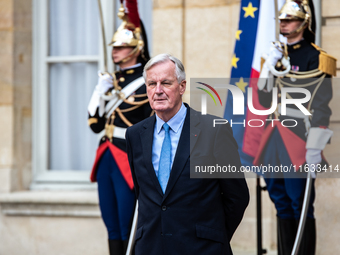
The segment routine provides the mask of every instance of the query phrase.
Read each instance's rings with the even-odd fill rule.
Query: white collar
[[[140,64],[142,63],[137,63],[137,64],[124,68],[120,68],[120,71],[122,71],[130,69],[136,68],[142,65]]]

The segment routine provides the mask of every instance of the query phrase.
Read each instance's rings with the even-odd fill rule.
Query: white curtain
[[[97,82],[97,77],[98,63],[77,62],[73,63],[60,63],[50,64],[49,71],[49,169],[54,170],[90,170],[95,156],[95,152],[98,145],[98,138],[90,129],[87,124],[87,106],[94,88]],[[100,34],[99,13],[96,0],[49,0],[49,56],[56,56],[85,55],[99,55],[99,38]]]

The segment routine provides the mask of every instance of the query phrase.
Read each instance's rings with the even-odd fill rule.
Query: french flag
[[[268,53],[271,46],[271,42],[275,41],[275,0],[242,0],[241,3],[239,25],[235,35],[236,42],[233,56],[232,57],[232,66],[230,84],[237,86],[244,92],[244,103],[245,115],[233,115],[233,99],[232,94],[228,92],[224,116],[232,125],[234,136],[238,144],[242,165],[247,166],[251,166],[258,149],[261,137],[264,127],[249,127],[247,122],[251,119],[260,119],[264,121],[268,117],[255,115],[247,110],[247,88],[251,86],[253,93],[253,104],[256,110],[265,110],[259,103],[257,91],[257,80],[259,77],[261,66],[261,57],[263,53]],[[278,0],[278,8],[280,9],[285,1]]]

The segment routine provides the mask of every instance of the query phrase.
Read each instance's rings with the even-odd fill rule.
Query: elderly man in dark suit
[[[151,59],[146,65],[143,74],[146,82],[148,99],[155,115],[129,128],[126,134],[128,156],[134,182],[136,194],[139,204],[137,229],[135,237],[135,255],[186,254],[232,254],[229,242],[241,220],[249,201],[248,188],[242,173],[226,173],[227,178],[219,179],[190,178],[190,164],[201,164],[206,158],[212,164],[226,165],[230,164],[240,169],[240,161],[235,140],[229,125],[220,125],[213,127],[214,116],[202,115],[181,101],[186,88],[185,72],[182,63],[176,58],[167,54],[160,54]]]

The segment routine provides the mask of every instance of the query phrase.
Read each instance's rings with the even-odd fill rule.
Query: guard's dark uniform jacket
[[[145,83],[142,86],[117,107],[117,108],[110,116],[106,116],[106,112],[101,118],[99,115],[99,106],[97,109],[95,115],[91,116],[89,113],[88,119],[88,123],[93,132],[98,133],[105,129],[111,128],[113,131],[115,127],[126,128],[150,116],[152,111],[147,99]],[[106,133],[100,141],[90,178],[94,183],[96,180],[96,172],[98,163],[105,150],[110,149],[113,156],[125,180],[131,189],[133,188],[133,182],[126,154],[126,146],[125,139],[114,137],[108,137]],[[115,72],[116,78],[118,82],[118,86],[122,89],[138,78],[142,77],[143,70],[143,66],[140,66]],[[147,101],[140,106],[133,105],[133,102],[140,102],[142,101]],[[113,88],[105,94],[107,95],[115,93]],[[109,102],[105,102],[106,105]]]
[[[257,155],[254,161],[254,165],[260,165],[262,162],[263,153],[273,131],[277,128],[284,143],[293,165],[299,166],[305,164],[306,146],[306,142],[309,128],[313,127],[326,128],[329,124],[331,111],[328,105],[332,97],[332,88],[330,72],[326,73],[328,68],[320,66],[320,54],[326,55],[316,46],[304,40],[292,45],[288,45],[288,54],[290,58],[291,70],[290,77],[276,78],[274,87],[278,87],[278,105],[277,110],[268,118],[277,119],[281,121],[273,121],[274,129],[271,122],[267,122],[267,126],[262,137]],[[311,94],[311,99],[303,105],[312,115],[308,117],[301,112],[295,105],[287,104],[287,115],[280,115],[281,101],[281,88],[285,87],[302,88],[309,90]],[[261,105],[267,108],[271,107],[272,99],[272,92],[267,92],[260,89],[258,92]],[[306,96],[301,93],[287,93],[287,98],[303,98]],[[281,125],[282,120],[285,126],[291,126],[287,128]],[[286,121],[284,119],[292,119]],[[293,118],[296,122],[292,121]]]

